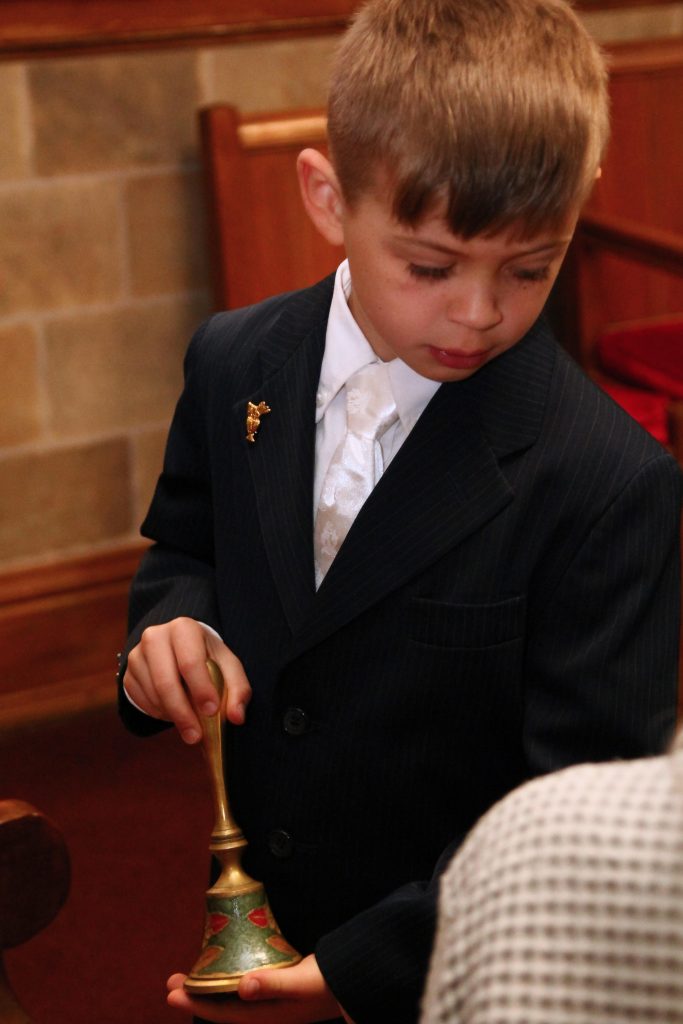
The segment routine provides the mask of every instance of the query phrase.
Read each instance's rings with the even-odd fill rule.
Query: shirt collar
[[[348,260],[344,260],[337,270],[327,329],[325,347],[316,401],[316,423],[320,422],[330,404],[351,376],[365,365],[379,360],[377,356],[353,317],[348,304],[348,298],[351,292],[351,281]],[[397,357],[388,363],[390,381],[400,421],[406,433],[412,428],[440,384],[418,374]]]

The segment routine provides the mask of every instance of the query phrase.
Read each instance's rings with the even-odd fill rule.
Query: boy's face
[[[400,224],[393,217],[388,203],[374,195],[365,195],[351,210],[343,206],[340,217],[352,277],[351,312],[378,356],[385,361],[398,356],[420,375],[439,382],[463,380],[518,342],[539,316],[558,272],[575,227],[577,215],[572,213],[559,231],[544,231],[530,240],[516,241],[511,229],[489,237],[479,236],[466,240],[453,234],[446,224],[443,207],[435,209],[414,228]]]

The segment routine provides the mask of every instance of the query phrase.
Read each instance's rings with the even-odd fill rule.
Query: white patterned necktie
[[[320,585],[358,512],[382,474],[384,466],[380,438],[398,417],[388,377],[388,366],[376,361],[364,367],[349,378],[346,387],[347,433],[335,452],[324,480],[315,521],[314,541],[316,588]]]

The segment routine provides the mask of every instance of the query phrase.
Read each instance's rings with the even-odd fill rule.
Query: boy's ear
[[[297,168],[300,189],[304,206],[313,224],[324,238],[333,245],[343,245],[344,240],[343,223],[343,201],[340,186],[334,170],[329,160],[315,149],[305,149],[298,155]]]

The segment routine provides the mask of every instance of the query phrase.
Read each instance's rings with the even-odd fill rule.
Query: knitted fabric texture
[[[628,1022],[683,1022],[683,749],[670,755],[633,761],[575,766],[531,782],[509,795],[484,816],[452,862],[442,881],[439,928],[423,1005],[422,1024],[624,1024]]]

